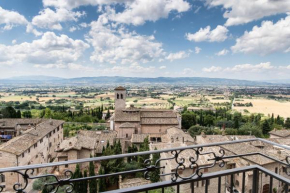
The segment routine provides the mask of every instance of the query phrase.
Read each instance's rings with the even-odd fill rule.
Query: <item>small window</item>
[[[278,168],[276,167],[275,169],[275,173],[278,174]]]
[[[126,138],[128,138],[128,134],[126,134]]]
[[[123,94],[121,94],[121,99],[123,99]]]
[[[41,139],[40,142],[41,144],[43,141],[43,139]]]
[[[30,153],[30,147],[28,150],[28,153]]]
[[[50,141],[49,146],[50,148],[52,145]]]
[[[22,159],[24,157],[24,153],[22,153]]]
[[[37,147],[37,143],[35,143],[34,146],[35,149]]]
[[[55,132],[55,130],[53,130],[53,135]]]
[[[59,131],[59,127],[58,126],[57,131]]]
[[[117,92],[117,99],[119,99],[119,94]]]

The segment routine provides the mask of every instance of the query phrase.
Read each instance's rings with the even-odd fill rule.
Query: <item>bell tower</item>
[[[116,88],[115,89],[115,110],[122,110],[126,108],[126,89],[124,87],[120,86]]]

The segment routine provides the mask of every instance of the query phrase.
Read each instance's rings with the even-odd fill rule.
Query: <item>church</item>
[[[115,113],[111,118],[110,125],[110,129],[118,132],[118,138],[131,140],[132,136],[137,137],[146,134],[147,136],[150,135],[151,140],[157,141],[161,140],[160,136],[166,133],[167,129],[174,127],[181,129],[181,117],[179,113],[173,110],[165,109],[153,109],[137,108],[131,105],[130,107],[126,108],[126,102],[127,92],[125,88],[121,86],[115,88]]]

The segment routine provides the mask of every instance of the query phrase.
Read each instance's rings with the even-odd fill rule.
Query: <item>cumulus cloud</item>
[[[91,23],[91,29],[86,39],[89,43],[93,46],[94,50],[90,58],[90,60],[94,62],[115,64],[115,63],[119,62],[122,64],[134,63],[135,62],[146,63],[155,59],[161,58],[164,54],[162,47],[162,43],[156,41],[153,35],[151,36],[140,35],[135,32],[129,32],[126,28],[110,23],[105,15],[100,15],[98,20]]]
[[[171,62],[175,60],[182,59],[189,57],[190,53],[191,52],[182,51],[180,51],[176,53],[170,53],[166,58],[166,59],[171,61]]]
[[[270,62],[265,62],[267,63],[261,63],[256,65],[250,64],[246,64],[236,65],[233,67],[229,67],[224,69],[224,71],[239,72],[244,71],[251,72],[249,71],[254,72],[255,72],[263,70],[269,70],[274,68],[276,67],[272,66]]]
[[[203,68],[202,71],[207,72],[218,72],[222,70],[222,68],[217,66],[212,66],[208,68]]]
[[[44,28],[52,30],[62,30],[62,25],[60,24],[61,22],[72,21],[77,21],[78,19],[79,18],[85,15],[85,12],[80,12],[78,11],[76,12],[61,8],[57,9],[55,11],[49,8],[47,8],[39,12],[39,15],[35,16],[32,20],[32,24],[40,28]]]
[[[193,69],[189,68],[184,68],[182,72],[181,73],[182,75],[189,76],[193,75],[195,72]]]
[[[233,46],[231,48],[233,52],[252,53],[256,53],[262,55],[266,55],[272,53],[281,51],[286,52],[290,50],[290,15],[285,18],[280,20],[276,24],[271,21],[266,21],[262,22],[261,27],[254,26],[251,32],[246,31],[243,36],[242,36],[236,40],[236,44]]]
[[[200,28],[200,30],[194,34],[188,33],[185,35],[187,40],[191,41],[200,42],[204,41],[213,42],[222,42],[226,40],[227,38],[228,30],[226,27],[219,25],[216,28],[211,31],[211,27],[209,26],[208,26],[205,28]]]
[[[77,61],[86,49],[89,48],[89,45],[81,40],[74,40],[65,35],[58,36],[52,32],[45,32],[40,39],[35,40],[30,43],[26,42],[20,44],[16,44],[11,46],[7,46],[0,43],[0,52],[2,53],[0,57],[0,61],[10,63],[15,63],[24,62],[33,64],[38,65],[47,65],[46,68],[50,67],[49,64],[65,64]]]
[[[21,25],[27,25],[28,23],[28,22],[25,17],[17,12],[13,11],[6,10],[1,7],[0,8],[0,25],[4,24],[3,30],[9,30],[13,28],[14,26]]]
[[[169,14],[170,13],[174,11],[178,13],[181,13],[189,10],[190,9],[190,5],[187,1],[181,0],[136,0],[134,1],[128,1],[125,5],[125,10],[122,12],[117,13],[116,14],[114,10],[111,10],[111,12],[109,16],[110,20],[115,21],[121,23],[131,24],[136,25],[140,25],[145,23],[145,21],[152,21],[154,22],[161,18],[167,18]]]
[[[224,18],[228,18],[225,24],[227,26],[237,25],[247,23],[264,17],[278,14],[282,13],[286,13],[290,11],[290,5],[289,0],[233,0],[206,0],[208,6],[211,7],[218,6],[222,6],[226,10],[224,14]]]
[[[228,54],[229,50],[225,49],[224,49],[220,51],[215,54],[215,55],[219,56],[223,56]]]
[[[195,53],[198,54],[199,54],[202,49],[198,47],[195,47]]]
[[[159,69],[166,69],[166,66],[160,66]]]

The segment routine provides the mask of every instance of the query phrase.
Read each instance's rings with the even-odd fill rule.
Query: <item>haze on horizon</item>
[[[0,5],[0,73],[1,78],[36,75],[52,76],[65,78],[80,77],[113,76],[138,77],[210,77],[249,80],[262,80],[289,79],[290,67],[290,5],[288,0],[273,1],[269,0],[238,0],[234,2],[230,0],[98,0],[44,0],[40,1],[26,0],[1,0]]]

